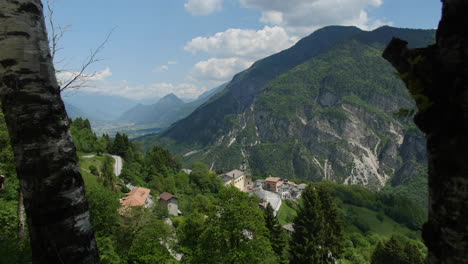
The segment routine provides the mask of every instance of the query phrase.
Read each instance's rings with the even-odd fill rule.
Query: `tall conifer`
[[[284,231],[277,218],[274,214],[274,210],[268,202],[268,204],[264,211],[265,225],[268,230],[268,237],[272,246],[272,248],[276,255],[281,259],[286,260],[285,254],[286,244],[286,239]]]
[[[336,205],[328,190],[324,186],[309,184],[302,195],[302,203],[300,204],[298,213],[293,222],[294,230],[290,244],[289,254],[291,263],[333,263],[340,257],[343,250],[342,243],[343,239],[342,222],[340,221]]]

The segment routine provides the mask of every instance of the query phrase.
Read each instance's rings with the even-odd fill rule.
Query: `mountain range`
[[[148,103],[151,99],[134,100],[118,96],[114,96],[78,91],[64,96],[65,107],[70,118],[75,119],[79,117],[89,119],[93,125],[93,129],[96,133],[101,134],[106,133],[112,135],[118,132],[125,133],[132,137],[136,137],[151,134],[166,128],[175,122],[187,116],[198,107],[208,101],[218,93],[224,89],[226,85],[221,85],[205,92],[196,98],[192,100],[181,99],[172,93],[167,95],[160,99],[156,98],[152,99],[153,105]]]
[[[224,89],[225,85],[222,85],[202,94],[197,99],[190,102],[184,102],[172,93],[165,96],[154,104],[148,105],[139,104],[125,112],[118,118],[118,121],[127,122],[131,122],[137,124],[152,124],[155,126],[164,128],[169,126],[173,123],[187,116],[198,107],[210,99],[211,96]]]
[[[126,111],[139,104],[134,100],[118,96],[105,95],[94,93],[77,91],[77,92],[70,93],[63,97],[68,115],[73,118],[81,117],[83,118],[87,118],[94,121],[112,121],[118,118]]]
[[[331,26],[316,31],[288,49],[256,62],[248,69],[238,74],[227,84],[226,88],[185,118],[175,123],[160,135],[144,137],[140,140],[143,146],[161,144],[183,157],[185,162],[204,161],[213,169],[226,171],[241,168],[249,171],[255,176],[276,176],[284,178],[298,178],[317,181],[327,179],[340,183],[359,184],[374,189],[380,189],[390,181],[395,185],[406,182],[423,170],[427,159],[423,134],[414,126],[410,117],[403,117],[393,114],[402,109],[414,109],[414,103],[401,80],[395,74],[394,68],[381,57],[382,51],[393,36],[409,41],[409,47],[420,47],[435,43],[435,30],[402,29],[385,26],[372,31],[364,31],[355,27]]]

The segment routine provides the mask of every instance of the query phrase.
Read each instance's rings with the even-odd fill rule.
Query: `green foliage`
[[[122,264],[124,263],[116,252],[114,246],[114,241],[109,237],[104,237],[96,236],[96,240],[99,250],[101,264]]]
[[[127,193],[131,191],[126,185],[122,184],[120,184],[121,188],[121,192],[123,193]]]
[[[111,235],[116,230],[114,230],[118,225],[119,216],[117,211],[120,206],[117,194],[111,190],[103,186],[95,186],[86,189],[87,194],[91,216],[91,222],[94,229],[96,233],[100,236],[106,237]]]
[[[220,178],[212,172],[210,172],[207,165],[199,162],[193,164],[191,168],[192,172],[189,176],[189,182],[194,185],[203,193],[208,192],[215,193],[219,192],[222,185]]]
[[[287,178],[291,178],[291,173],[294,169],[291,167],[292,163],[285,164],[285,161],[292,161],[294,153],[298,152],[298,148],[295,148],[296,142],[287,142],[272,143],[268,143],[260,144],[255,146],[250,149],[252,155],[250,164],[252,168],[254,174],[265,176],[269,175]]]
[[[138,234],[132,242],[131,247],[128,254],[127,263],[136,263],[147,264],[160,263],[164,264],[177,263],[169,253],[162,243],[160,242],[167,243],[167,239],[169,235],[169,230],[168,226],[161,221],[153,220],[142,230]]]
[[[95,150],[98,156],[104,153],[108,152],[108,148],[110,143],[110,141],[108,137],[104,137],[104,135],[98,139],[95,144]]]
[[[186,173],[182,171],[179,171],[178,173],[174,175],[174,179],[176,187],[179,190],[187,190],[189,189],[190,179],[189,175]]]
[[[424,264],[424,258],[420,251],[418,250],[416,246],[408,242],[403,242],[399,240],[395,237],[391,237],[390,239],[384,242],[379,242],[376,247],[372,255],[371,260],[371,264]]]
[[[281,225],[285,225],[293,222],[294,218],[297,214],[297,204],[290,200],[283,200],[277,216],[278,220]]]
[[[265,225],[268,230],[268,237],[270,241],[273,251],[278,257],[281,261],[281,263],[287,263],[288,256],[287,255],[287,239],[286,234],[278,220],[274,215],[274,210],[268,202],[266,209],[265,207],[264,211]]]
[[[356,206],[367,208],[378,212],[383,211],[388,216],[397,222],[402,224],[413,230],[419,230],[426,219],[425,213],[421,206],[418,205],[408,198],[387,192],[373,192],[361,186],[353,185],[350,186],[333,184],[326,182],[320,183],[328,186],[333,195],[345,203]],[[365,229],[367,227],[363,226],[361,227]]]
[[[131,182],[133,184],[137,186],[147,186],[147,184],[144,180],[144,170],[142,164],[135,162],[125,162],[122,169],[121,174],[118,176],[122,179],[127,182]]]
[[[428,190],[427,167],[423,167],[417,174],[412,176],[409,180],[401,184],[394,186],[390,184],[387,184],[382,191],[383,193],[387,193],[391,195],[405,197],[410,200],[417,204],[421,208],[425,211],[428,206]]]
[[[293,263],[334,263],[334,260],[340,258],[343,248],[342,242],[343,238],[343,227],[339,217],[335,203],[327,189],[322,186],[309,184],[302,194],[302,202],[299,206],[299,209],[293,223],[294,230],[290,243],[290,261]]]
[[[13,152],[3,114],[0,110],[0,175],[5,176],[4,189],[0,191],[0,264],[21,263],[26,263],[31,262],[31,250],[29,246],[29,238],[26,238],[25,241],[20,241],[17,234],[19,222],[18,216],[19,180],[16,174],[16,167]]]
[[[178,230],[179,241],[185,252],[188,263],[277,263],[278,260],[272,250],[270,242],[268,238],[268,231],[265,225],[263,213],[257,206],[258,200],[253,197],[241,192],[232,186],[228,188],[222,188],[219,194],[219,200],[216,206],[216,210],[212,211],[205,215],[198,213],[193,214],[182,224]]]
[[[320,263],[322,256],[321,250],[323,243],[323,234],[322,229],[325,223],[324,216],[322,211],[318,193],[310,184],[302,194],[302,203],[299,207],[298,213],[293,222],[294,231],[290,243],[290,262],[299,264],[306,263]]]
[[[181,164],[179,160],[170,154],[169,150],[163,148],[159,146],[155,146],[151,148],[150,148],[146,154],[146,155],[145,159],[147,164],[151,166],[154,166],[156,170],[160,170],[163,166],[164,167],[169,170],[170,170],[174,173],[178,172],[181,168]],[[158,172],[162,172],[164,171],[160,171]]]
[[[113,143],[111,145],[109,153],[120,156],[125,158],[130,150],[131,148],[131,144],[129,140],[127,135],[118,133],[115,136]]]
[[[104,156],[104,157],[101,168],[100,178],[99,178],[102,182],[104,186],[112,190],[115,190],[116,177],[114,173],[114,168],[113,163],[114,165],[114,160],[112,157],[108,156]]]
[[[422,225],[426,220],[426,216],[424,210],[420,207],[416,205],[408,199],[404,197],[399,196],[382,194],[379,198],[384,206],[385,213],[396,221],[400,223],[404,224],[411,229],[416,230],[420,229]]]
[[[72,135],[73,141],[78,151],[87,152],[94,152],[98,141],[96,136],[91,129],[90,123],[88,119],[77,118],[72,122],[70,127],[70,131]]]
[[[417,244],[420,252],[424,247],[421,241],[420,232],[409,229],[404,225],[397,222],[386,214],[385,208],[389,206],[379,201],[384,194],[380,193],[376,193],[359,186],[340,185],[329,182],[320,182],[313,185],[321,186],[329,191],[335,199],[338,206],[339,219],[343,219],[344,229],[344,251],[340,261],[345,264],[353,263],[357,264],[364,263],[369,263],[375,245],[381,240],[390,238],[393,234],[399,234],[412,243]],[[291,221],[297,214],[297,205],[291,201],[284,201],[277,217],[282,225],[293,222]],[[397,209],[399,205],[388,207]],[[419,207],[413,203],[413,206]]]
[[[89,168],[90,173],[97,177],[101,176],[100,175],[98,169],[95,165],[90,165]]]

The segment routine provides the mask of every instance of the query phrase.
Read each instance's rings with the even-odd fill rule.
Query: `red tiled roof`
[[[164,193],[161,193],[159,197],[160,197],[160,199],[167,201],[171,199],[172,198],[177,198],[177,197],[167,192],[162,192]]]
[[[139,187],[135,188],[129,193],[127,195],[121,202],[122,207],[123,206],[143,206],[149,196],[150,190],[142,187]]]
[[[267,177],[265,181],[270,182],[274,182],[276,183],[280,181],[282,179],[278,177],[269,177],[268,179]]]

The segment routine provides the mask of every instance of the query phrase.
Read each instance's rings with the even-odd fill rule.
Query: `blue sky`
[[[110,39],[99,56],[101,60],[88,69],[88,73],[98,72],[91,80],[92,86],[83,90],[111,95],[117,95],[133,99],[158,98],[172,92],[183,98],[194,98],[203,92],[230,80],[235,73],[245,69],[257,60],[292,46],[296,41],[317,29],[329,25],[354,25],[368,31],[383,25],[413,28],[436,28],[440,17],[441,4],[439,0],[172,0],[56,0],[53,4],[55,25],[72,25],[60,43],[62,49],[58,54],[56,67],[70,71],[78,69],[91,50],[99,45],[113,29]],[[65,72],[58,78],[66,78]]]

